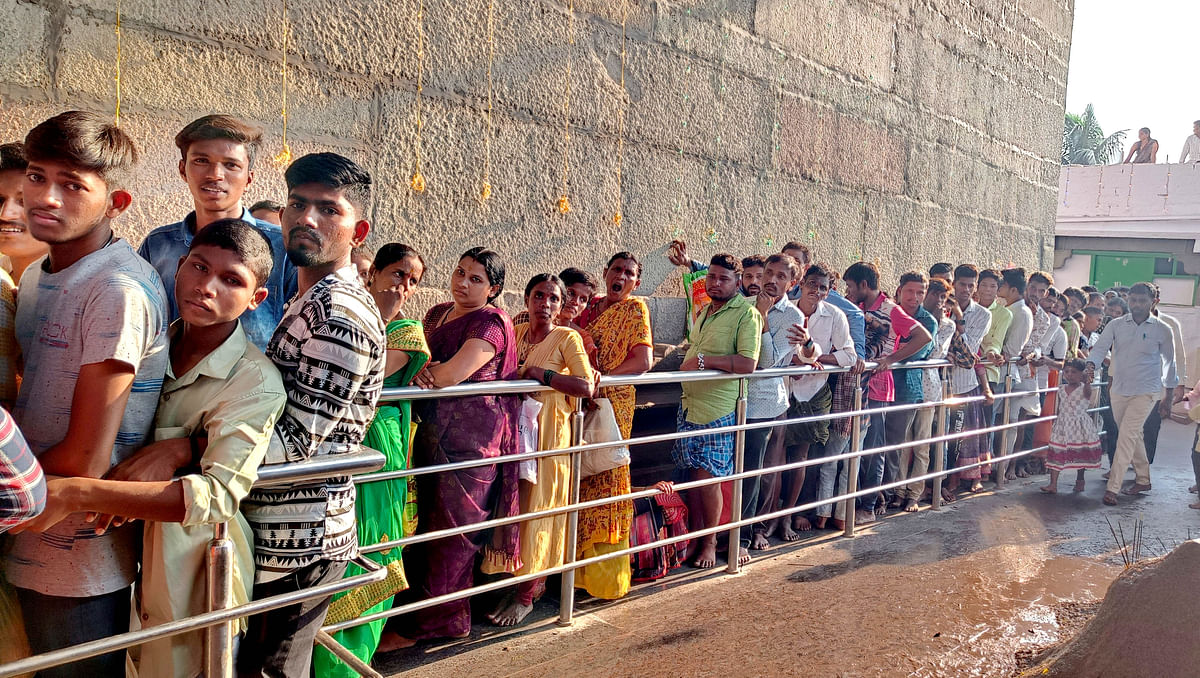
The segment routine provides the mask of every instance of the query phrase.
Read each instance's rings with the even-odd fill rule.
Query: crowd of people
[[[128,631],[183,618],[205,610],[205,556],[215,523],[226,523],[235,554],[234,603],[305,589],[362,572],[350,562],[361,545],[384,544],[369,555],[388,570],[384,583],[287,606],[239,620],[239,676],[357,675],[314,641],[320,626],[463,590],[482,578],[539,574],[564,564],[569,520],[564,512],[418,543],[402,550],[391,543],[405,537],[568,506],[571,498],[571,455],[542,456],[528,466],[501,459],[523,451],[567,449],[577,400],[619,439],[632,437],[636,396],[633,386],[599,387],[599,376],[644,374],[654,363],[650,313],[638,290],[643,265],[631,251],[613,254],[599,276],[578,268],[536,274],[524,286],[524,310],[514,318],[496,304],[507,282],[502,255],[479,246],[465,251],[449,273],[449,297],[416,320],[405,309],[428,270],[420,252],[397,242],[367,251],[372,180],[365,168],[335,153],[306,154],[286,168],[287,200],[243,206],[243,193],[253,180],[261,130],[229,115],[208,115],[185,126],[174,139],[195,209],[180,221],[153,230],[135,250],[111,225],[133,202],[134,143],[105,117],[78,111],[56,115],[0,150],[0,425],[0,530],[7,530],[2,571],[24,614],[0,620],[7,639],[23,633],[30,652],[40,653]],[[945,501],[982,488],[984,479],[1027,475],[1044,463],[1056,492],[1058,473],[1098,469],[1103,452],[1090,406],[1096,369],[1109,372],[1111,473],[1104,503],[1150,489],[1146,435],[1183,390],[1179,324],[1156,310],[1157,291],[1147,282],[1119,290],[1055,289],[1049,273],[944,264],[902,274],[892,295],[870,262],[835,271],[798,242],[768,256],[719,254],[701,264],[675,240],[670,261],[703,271],[708,301],[696,318],[680,368],[751,375],[759,368],[812,365],[804,376],[751,379],[747,415],[758,427],[745,435],[744,467],[753,470],[847,453],[853,429],[849,413],[863,390],[862,448],[893,447],[862,457],[858,488],[909,483],[859,499],[856,520],[866,522],[892,509],[915,511],[928,499],[933,407],[945,395],[956,396],[946,453]],[[676,428],[688,433],[671,451],[678,472],[649,499],[620,499],[634,490],[627,461],[579,478],[580,501],[619,499],[579,511],[575,559],[591,559],[729,521],[729,482],[676,493],[672,481],[719,479],[733,474],[738,384],[727,381],[684,381]],[[655,580],[684,563],[703,568],[797,536],[806,530],[844,527],[843,503],[831,501],[849,486],[849,462],[830,460],[807,478],[804,468],[743,479],[741,513],[748,518],[798,506],[807,493],[823,504],[813,513],[762,521],[744,530],[741,543],[721,545],[716,534],[589,563],[577,572],[576,586],[599,599],[620,599],[635,581]],[[472,600],[460,599],[337,632],[335,639],[361,659],[429,639],[465,637],[472,630]],[[199,676],[202,672],[202,632],[190,632],[42,672],[46,676]],[[348,476],[254,488],[259,467],[348,453],[365,445],[385,454],[384,472],[462,462],[471,467],[356,485]],[[379,403],[383,386],[442,387],[529,378],[550,389],[531,395],[484,395]],[[522,623],[547,585],[544,574],[511,587],[485,616],[500,627]],[[1062,411],[1045,442],[1035,422],[1005,437],[988,430],[1004,411],[995,400],[1010,378],[1019,396],[1009,409],[1011,423]],[[1041,457],[1008,465],[990,458],[1048,445]],[[953,368],[905,367],[904,363],[943,357]],[[1132,486],[1121,486],[1128,465],[1137,471]]]

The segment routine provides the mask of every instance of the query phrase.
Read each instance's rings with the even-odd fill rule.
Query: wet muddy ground
[[[1087,491],[1075,496],[1064,477],[1064,493],[1053,497],[1037,491],[1047,478],[1042,475],[950,504],[944,510],[893,516],[867,526],[855,538],[845,539],[827,532],[794,545],[779,546],[758,556],[738,575],[688,570],[665,581],[640,587],[622,602],[583,601],[574,626],[565,630],[554,625],[558,602],[547,595],[524,628],[504,632],[481,623],[467,640],[423,646],[377,658],[377,666],[386,675],[460,678],[502,676],[1018,676],[1032,652],[1063,640],[1086,621],[1123,564],[1105,517],[1129,536],[1137,520],[1143,520],[1144,556],[1152,555],[1200,533],[1200,512],[1189,509],[1191,427],[1168,423],[1163,426],[1151,493],[1112,508],[1102,506],[1101,472],[1089,472]]]

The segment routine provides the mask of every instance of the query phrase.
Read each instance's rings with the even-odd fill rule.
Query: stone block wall
[[[889,286],[901,271],[938,260],[1051,265],[1059,144],[1073,8],[1073,0],[576,0],[491,0],[495,26],[490,126],[488,122],[488,0],[289,0],[289,141],[294,155],[329,148],[366,164],[376,181],[371,244],[402,240],[423,251],[430,265],[419,306],[440,300],[457,254],[479,244],[507,254],[510,290],[520,290],[530,274],[576,264],[598,271],[610,252],[631,249],[647,262],[641,293],[651,294],[659,339],[678,341],[682,319],[678,274],[663,257],[668,241],[678,233],[699,259],[718,251],[769,253],[791,238],[812,244],[820,258],[841,269],[859,257],[880,262]],[[155,225],[176,220],[190,208],[171,138],[188,120],[213,111],[256,119],[268,132],[249,200],[283,197],[282,172],[268,161],[281,147],[280,89],[284,4],[243,0],[122,0],[122,123],[143,150],[132,210],[118,222],[118,232],[136,242]],[[0,0],[0,139],[18,139],[36,122],[69,107],[113,111],[116,0]],[[422,170],[429,188],[418,195],[408,187],[414,164],[418,74],[421,78]],[[478,201],[489,138],[493,197]],[[565,148],[571,213],[558,213]],[[423,3],[425,64],[419,69],[417,15]],[[564,109],[566,66],[570,66],[570,108]],[[620,191],[616,163],[623,145]]]

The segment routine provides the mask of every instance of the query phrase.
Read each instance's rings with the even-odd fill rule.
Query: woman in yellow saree
[[[536,393],[533,397],[543,404],[538,416],[538,450],[567,448],[571,442],[570,424],[576,398],[593,396],[596,374],[591,368],[581,337],[575,330],[554,324],[563,304],[564,287],[558,276],[544,273],[532,277],[525,290],[525,302],[530,322],[515,326],[520,375],[552,387],[556,391]],[[522,565],[515,575],[531,574],[562,565],[564,561],[568,514],[526,520],[520,526],[520,549]],[[520,487],[521,514],[566,506],[570,502],[571,479],[571,454],[537,458],[536,484],[522,481]],[[512,626],[521,623],[532,609],[535,598],[545,590],[545,578],[519,583],[487,617],[500,626]]]
[[[596,367],[604,375],[628,375],[645,373],[651,367],[652,339],[648,307],[643,299],[631,296],[640,284],[640,263],[631,252],[620,252],[611,257],[604,272],[604,289],[580,316],[579,325],[589,332],[597,347]],[[579,517],[577,559],[589,558],[628,548],[633,516],[633,503],[627,499],[608,505],[581,511]],[[631,577],[630,558],[618,557],[586,566],[577,572],[576,584],[595,597],[607,599],[621,598],[629,591]],[[631,489],[629,466],[623,466],[581,479],[581,500],[586,501],[629,493]],[[598,396],[611,399],[618,426],[626,439],[631,435],[636,392],[632,386],[602,388]]]

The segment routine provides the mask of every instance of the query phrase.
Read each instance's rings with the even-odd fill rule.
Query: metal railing
[[[384,578],[387,570],[370,560],[365,554],[565,513],[569,517],[562,565],[402,605],[324,627],[317,640],[362,675],[377,675],[326,634],[556,574],[563,574],[558,623],[567,627],[574,619],[574,571],[587,565],[701,537],[727,532],[729,541],[728,573],[739,572],[737,552],[742,527],[842,502],[845,519],[844,536],[855,536],[855,499],[922,481],[933,481],[931,508],[940,509],[942,479],[967,469],[1008,462],[1047,449],[1038,447],[946,470],[946,445],[957,440],[999,432],[1002,450],[1007,450],[1011,431],[1055,419],[1053,415],[1010,422],[1010,399],[1055,391],[1051,388],[1014,391],[1011,373],[1006,379],[1006,392],[994,395],[1002,410],[1002,423],[952,434],[945,429],[951,408],[985,400],[984,396],[952,397],[943,373],[943,398],[938,401],[864,408],[861,380],[850,411],[749,423],[746,414],[748,383],[753,379],[849,373],[850,367],[802,367],[760,370],[746,376],[711,371],[663,372],[601,378],[600,387],[731,380],[740,382],[734,426],[642,436],[624,441],[631,447],[723,432],[735,433],[733,475],[676,483],[677,492],[731,481],[730,522],[580,560],[576,559],[579,511],[661,494],[655,488],[584,501],[580,498],[582,453],[612,446],[612,442],[583,443],[582,437],[585,402],[577,399],[571,422],[571,447],[356,476],[382,467],[383,455],[373,451],[319,458],[308,462],[260,467],[256,488],[353,474],[355,484],[363,484],[569,454],[571,458],[570,501],[568,505],[360,546],[359,564],[367,572],[326,584],[232,607],[232,547],[225,524],[215,525],[207,556],[209,612],[49,652],[0,666],[0,678],[40,670],[194,630],[205,628],[205,676],[233,676],[232,654],[235,619],[352,589]],[[745,431],[848,418],[852,418],[848,452],[746,471],[744,467]],[[847,492],[804,504],[749,517],[742,516],[742,480],[837,462],[847,462]],[[862,418],[877,414],[937,408],[933,436],[862,450]],[[932,471],[870,488],[858,489],[858,467],[863,457],[929,444]],[[385,389],[380,401],[425,400],[468,396],[549,392],[554,390],[530,379],[458,385],[430,391],[411,387]],[[944,373],[951,365],[942,360],[894,364],[893,371],[934,368]],[[997,467],[997,486],[1003,485],[1004,467]]]

